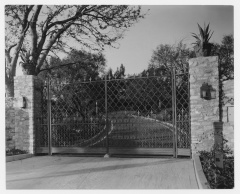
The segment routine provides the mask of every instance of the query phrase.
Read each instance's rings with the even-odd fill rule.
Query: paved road
[[[7,189],[198,189],[192,159],[150,158],[111,158],[93,157],[49,156],[38,156],[32,158],[16,161],[6,163],[6,185]]]

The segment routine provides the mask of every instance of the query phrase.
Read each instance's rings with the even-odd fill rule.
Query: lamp
[[[216,99],[216,89],[213,89],[211,85],[210,94],[211,92],[211,99]]]
[[[216,97],[216,89],[213,88],[212,85],[207,85],[209,84],[204,82],[200,88],[200,97],[205,99],[208,100],[215,99]]]
[[[18,102],[18,107],[21,108],[26,108],[27,102],[26,97],[22,97]]]

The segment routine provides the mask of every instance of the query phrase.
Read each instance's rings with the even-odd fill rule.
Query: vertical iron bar
[[[48,77],[47,88],[47,104],[48,120],[48,145],[49,155],[52,155],[52,136],[51,138],[52,133],[51,126],[51,104],[50,89],[50,80]]]
[[[174,152],[173,156],[176,157],[177,157],[177,131],[176,122],[177,118],[176,120],[176,113],[177,115],[176,111],[177,107],[176,109],[176,79],[175,68],[176,67],[172,66],[172,106],[173,110],[172,112],[173,120],[172,118],[173,122],[173,152]]]
[[[175,117],[174,120],[175,124],[174,122],[174,134],[175,132],[174,136],[175,140],[174,139],[175,143],[175,156],[177,159],[178,153],[178,138],[177,134],[178,136],[177,129],[177,105],[176,100],[177,96],[176,95],[177,92],[176,89],[177,91],[176,86],[176,70],[174,65],[173,69],[174,83],[173,82],[174,86],[174,109],[175,107],[174,112],[175,112],[174,117]]]
[[[105,75],[105,106],[106,120],[106,124],[105,122],[106,128],[106,154],[109,154],[109,140],[108,133],[109,129],[107,128],[109,128],[108,121],[108,104],[107,99],[108,101],[107,90],[107,75]]]
[[[171,82],[172,86],[172,117],[173,133],[173,157],[176,157],[175,144],[175,93],[174,84],[174,80],[175,76],[173,72],[173,67],[172,69],[171,77],[172,83]]]
[[[190,151],[190,158],[192,158],[192,145],[191,130],[191,116],[190,112],[191,114],[190,99],[190,76],[189,71],[187,75],[188,77],[188,81],[187,79],[188,83],[188,116],[189,126],[188,124],[189,136],[188,141],[190,142],[187,142],[191,145],[189,147]]]

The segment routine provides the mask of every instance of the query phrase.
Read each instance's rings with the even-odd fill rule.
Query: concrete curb
[[[29,158],[33,156],[33,154],[18,154],[20,155],[6,156],[6,162],[8,162],[24,159]]]
[[[199,156],[198,154],[193,154],[194,168],[196,176],[197,182],[200,190],[201,189],[211,189],[211,188],[208,182],[202,169],[202,167]]]

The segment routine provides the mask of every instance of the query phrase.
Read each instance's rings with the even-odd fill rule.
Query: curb
[[[33,156],[33,154],[18,154],[20,155],[6,156],[6,162],[8,162],[24,159],[29,158]]]
[[[197,181],[199,189],[211,189],[211,188],[208,182],[202,169],[202,167],[199,156],[198,154],[193,154],[194,168]]]

